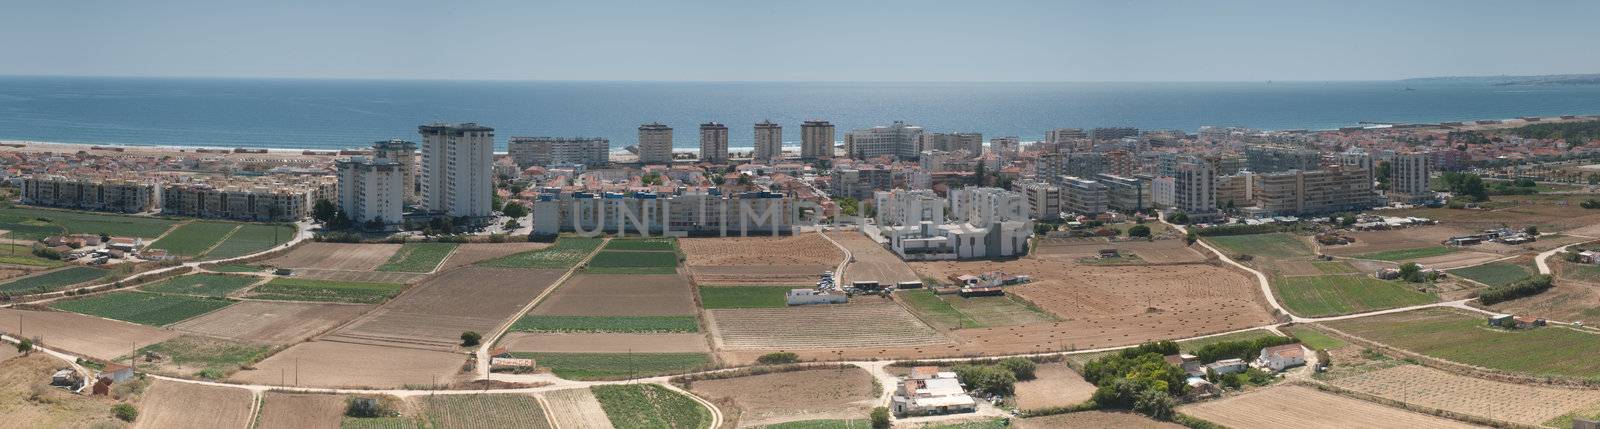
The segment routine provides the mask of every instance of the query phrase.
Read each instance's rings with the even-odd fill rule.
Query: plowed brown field
[[[169,429],[194,428],[205,429],[224,427],[247,428],[251,421],[254,396],[251,391],[240,388],[207,386],[185,383],[156,380],[142,396],[139,415],[134,428]]]
[[[552,270],[533,271],[518,269],[482,267],[466,267],[447,271],[423,282],[363,317],[322,339],[404,347],[414,347],[447,351],[455,348],[462,332],[471,331],[482,333],[491,332],[509,319],[517,316],[519,311],[560,276],[560,272]]]
[[[175,331],[66,312],[31,311],[10,309],[0,309],[0,329],[9,334],[21,333],[26,338],[41,337],[45,346],[105,360],[111,360],[129,353],[135,346],[143,347],[177,337],[180,333]]]
[[[1478,427],[1469,424],[1358,400],[1299,386],[1279,386],[1259,390],[1241,395],[1179,407],[1179,412],[1236,429],[1277,429],[1289,427],[1304,429],[1333,429],[1357,427],[1378,428],[1449,429]]]
[[[370,310],[374,306],[262,301],[245,301],[180,323],[172,327],[179,330],[211,336],[254,342],[276,344],[289,344],[299,342],[333,328]]]
[[[582,274],[571,277],[557,290],[549,295],[531,313],[541,315],[622,316],[690,315],[696,313],[693,293],[687,278],[679,275],[608,275]]]
[[[401,248],[401,244],[367,244],[321,243],[312,242],[303,244],[286,254],[263,263],[272,266],[298,269],[305,268],[362,271],[371,270],[384,263]]]

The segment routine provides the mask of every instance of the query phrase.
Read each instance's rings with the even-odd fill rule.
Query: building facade
[[[913,160],[919,156],[921,150],[920,145],[923,129],[917,126],[909,125],[901,121],[896,121],[891,125],[851,131],[845,135],[845,147],[849,157],[857,159],[867,159],[882,156],[890,156],[898,159]]]
[[[217,187],[203,183],[166,184],[161,191],[162,215],[257,221],[292,222],[307,217],[313,201],[320,197],[316,189],[306,187],[262,186],[227,186]],[[330,190],[336,186],[329,186]]]
[[[714,122],[700,124],[699,130],[700,134],[700,161],[717,164],[727,163],[729,157],[728,142],[728,129],[725,125]]]
[[[1320,170],[1307,171],[1295,170],[1285,172],[1260,175],[1260,187],[1259,206],[1267,212],[1277,215],[1300,215],[1323,214],[1344,211],[1359,211],[1372,208],[1377,202],[1377,196],[1365,170],[1333,165]]]
[[[1073,176],[1063,176],[1061,182],[1061,203],[1063,211],[1069,212],[1081,215],[1094,215],[1106,212],[1108,208],[1108,190],[1107,186],[1095,180]]]
[[[802,158],[810,160],[815,159],[830,159],[834,156],[835,128],[829,121],[813,120],[807,120],[801,127],[802,134],[801,151]]]
[[[767,119],[754,125],[754,143],[753,158],[759,162],[769,162],[782,158],[782,126]]]
[[[1217,204],[1219,208],[1242,208],[1256,205],[1256,197],[1259,187],[1260,175],[1246,171],[1238,174],[1217,176]]]
[[[419,126],[419,133],[422,137],[422,170],[421,174],[422,204],[427,210],[451,216],[477,218],[489,216],[491,212],[494,129],[474,123],[448,124],[437,123]]]
[[[419,201],[420,195],[417,180],[418,171],[417,164],[417,143],[403,140],[393,139],[393,140],[374,142],[373,147],[373,158],[387,159],[397,163],[400,169],[402,178],[402,184],[400,188],[404,202],[409,203]]]
[[[1148,176],[1124,176],[1103,173],[1095,176],[1097,181],[1106,186],[1107,190],[1107,208],[1111,210],[1140,211],[1152,208],[1152,182]]]
[[[983,137],[981,133],[927,133],[922,135],[922,150],[935,150],[947,152],[964,151],[970,159],[983,155]]]
[[[673,132],[672,128],[658,122],[653,122],[641,125],[638,129],[638,143],[636,147],[639,162],[643,164],[668,164],[672,163]]]
[[[20,201],[24,204],[37,206],[126,213],[139,213],[153,211],[160,203],[160,188],[154,184],[122,179],[111,179],[97,180],[68,178],[61,176],[33,176],[22,179]]]
[[[994,188],[961,188],[949,191],[948,205],[935,210],[930,206],[940,201],[931,192],[898,190],[878,193],[875,199],[880,205],[879,211],[888,210],[900,219],[898,224],[879,225],[879,230],[889,241],[890,250],[906,260],[941,260],[1015,257],[1026,254],[1032,233],[1032,221],[1027,218],[1029,210],[1024,196],[1020,193]],[[942,215],[947,209],[950,215],[948,220]],[[914,207],[902,208],[898,204],[908,204]]]
[[[1322,163],[1322,152],[1313,149],[1290,147],[1255,145],[1245,146],[1244,151],[1248,170],[1257,173],[1270,173],[1294,170],[1317,170]]]
[[[1218,210],[1216,199],[1216,170],[1214,164],[1191,156],[1179,161],[1175,168],[1174,183],[1173,207],[1188,214],[1194,220],[1204,219],[1206,215],[1213,214]]]
[[[338,181],[338,208],[360,226],[374,221],[388,229],[403,223],[404,199],[404,171],[400,164],[390,159],[357,157],[336,161]]]
[[[1024,195],[1027,201],[1030,218],[1042,220],[1056,220],[1061,218],[1062,206],[1060,188],[1047,182],[1032,180],[1016,182],[1015,186],[1016,190]]]
[[[580,164],[589,167],[601,167],[609,164],[609,140],[602,138],[564,138],[542,137],[513,137],[508,140],[509,153],[519,168],[525,169],[534,166],[540,166]]]
[[[786,235],[793,233],[793,226],[805,216],[792,198],[772,192],[751,192],[729,195],[712,192],[685,192],[676,194],[555,192],[538,195],[532,206],[534,234],[554,235],[564,232],[591,233],[638,233],[671,236],[764,235]]]
[[[1393,200],[1415,202],[1431,199],[1433,195],[1429,181],[1431,172],[1432,154],[1424,152],[1398,153],[1387,159],[1389,163],[1389,190]]]

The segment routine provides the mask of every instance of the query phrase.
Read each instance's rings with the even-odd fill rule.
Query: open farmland
[[[263,263],[271,266],[298,269],[319,269],[361,271],[369,271],[386,262],[401,248],[401,244],[358,244],[309,242],[300,245],[293,250]]]
[[[1525,265],[1503,262],[1495,262],[1476,266],[1449,270],[1449,274],[1470,279],[1491,286],[1501,286],[1510,284],[1537,273],[1536,271]]]
[[[151,292],[181,294],[211,297],[224,297],[244,288],[263,280],[261,277],[251,276],[208,274],[192,274],[167,279],[140,288],[145,291]]]
[[[676,274],[677,253],[668,251],[627,251],[601,250],[590,259],[585,268],[585,273],[600,274]]]
[[[448,256],[460,245],[455,243],[406,243],[385,263],[377,267],[376,271],[390,271],[424,273],[433,271]]]
[[[1057,318],[1011,296],[961,297],[957,295],[936,295],[930,290],[907,290],[898,292],[896,296],[906,303],[920,318],[941,329],[953,329],[1019,325],[1056,321]]]
[[[1600,353],[1600,336],[1560,326],[1552,326],[1512,331],[1487,327],[1484,316],[1449,309],[1432,308],[1420,310],[1329,322],[1325,325],[1352,335],[1436,358],[1482,367],[1543,376],[1557,376],[1589,379],[1600,376],[1600,360],[1589,358]]]
[[[707,320],[714,333],[714,340],[719,349],[780,349],[792,351],[796,349],[869,347],[922,346],[941,344],[949,342],[898,305],[891,302],[875,302],[878,298],[857,298],[853,303],[779,308],[707,310]]]
[[[608,241],[602,250],[633,251],[656,251],[675,252],[677,249],[674,243],[675,239],[669,238],[619,238]]]
[[[1510,314],[1529,314],[1556,320],[1594,322],[1600,315],[1600,275],[1600,268],[1588,265],[1569,263],[1554,257],[1548,261],[1557,274],[1557,279],[1552,288],[1534,296],[1521,298],[1495,304],[1490,307],[1493,311]]]
[[[78,395],[63,389],[37,389],[64,365],[61,360],[43,353],[35,353],[29,356],[17,356],[14,349],[0,352],[0,411],[4,418],[4,426],[10,428],[116,428],[124,426],[107,411],[119,401],[106,396]]]
[[[1430,246],[1417,248],[1391,250],[1357,255],[1353,256],[1355,258],[1399,262],[1446,255],[1460,250],[1452,247],[1439,246]]]
[[[700,353],[543,353],[513,352],[514,356],[535,359],[539,367],[549,368],[556,376],[571,380],[619,380],[689,372],[709,367],[711,362],[707,354]]]
[[[696,317],[692,315],[650,316],[577,316],[528,314],[520,318],[510,327],[510,331],[533,332],[557,332],[648,333],[697,332],[699,329]]]
[[[220,243],[205,254],[206,259],[226,259],[264,251],[293,239],[296,231],[294,226],[251,223],[243,223],[230,235]]]
[[[693,315],[696,311],[692,290],[687,279],[678,275],[644,275],[580,274],[570,278],[558,289],[552,293],[530,313],[536,315],[581,316],[642,316]]]
[[[1565,389],[1500,382],[1459,375],[1417,365],[1402,365],[1336,379],[1331,383],[1337,386],[1398,401],[1470,415],[1532,425],[1539,425],[1573,411],[1600,404],[1600,391],[1579,389]]]
[[[663,428],[686,429],[709,429],[711,422],[711,412],[690,398],[661,386],[650,384],[596,386],[592,388],[594,395],[600,403],[616,429],[654,429]]]
[[[221,387],[155,380],[143,395],[135,428],[187,428],[248,427],[251,423],[254,395],[250,390],[228,387]]]
[[[1303,429],[1330,429],[1354,427],[1400,427],[1417,429],[1438,428],[1472,428],[1476,426],[1442,418],[1379,405],[1299,386],[1277,386],[1226,398],[1182,406],[1176,411],[1235,429],[1274,429],[1288,427]]]
[[[1206,236],[1201,238],[1231,256],[1243,254],[1269,256],[1275,258],[1291,258],[1312,256],[1312,249],[1301,237],[1286,233],[1269,233],[1261,234],[1218,236]]]
[[[255,301],[245,301],[174,325],[173,329],[216,337],[268,344],[291,344],[304,340],[333,328],[370,310],[372,306],[291,302]]]
[[[1363,275],[1324,275],[1311,276],[1277,277],[1272,280],[1272,284],[1285,307],[1300,316],[1313,317],[1353,313],[1431,303],[1437,301],[1436,297],[1428,293],[1416,291],[1406,284],[1398,281],[1381,280]]]
[[[917,281],[921,280],[904,261],[862,233],[854,231],[837,231],[827,233],[828,236],[849,250],[853,259],[846,267],[839,280],[841,285],[857,281],[876,281],[882,284],[893,284],[899,282]]]
[[[65,227],[51,222],[47,219],[42,220],[29,216],[0,210],[0,231],[5,231],[3,237],[16,240],[29,241],[34,241],[65,233]]]
[[[1434,247],[1438,246],[1450,237],[1471,234],[1475,230],[1454,225],[1433,225],[1429,226],[1417,226],[1387,230],[1354,231],[1346,234],[1356,240],[1351,244],[1324,247],[1324,253],[1345,256],[1409,249]]]
[[[758,284],[763,285],[808,284],[815,282],[822,272],[834,270],[844,258],[844,254],[820,234],[808,233],[782,237],[685,238],[677,241],[685,256],[685,265],[696,281],[702,284]]]
[[[866,417],[875,405],[879,392],[875,390],[872,375],[860,368],[849,367],[837,369],[818,369],[772,373],[721,379],[693,381],[688,390],[719,405],[726,419],[736,419],[738,427],[748,427],[785,422],[828,419],[861,419]]]
[[[699,288],[702,306],[707,309],[748,308],[779,308],[786,307],[786,294],[790,289],[798,287],[805,288],[805,286],[703,286]]]
[[[604,239],[592,238],[562,237],[552,246],[540,249],[521,252],[479,262],[478,265],[493,267],[566,270],[580,262],[597,248]]]
[[[1484,210],[1436,208],[1421,208],[1386,212],[1395,216],[1419,216],[1437,220],[1455,227],[1467,230],[1481,230],[1511,225],[1515,227],[1535,225],[1543,232],[1554,232],[1577,230],[1581,234],[1596,225],[1600,225],[1600,212],[1581,208],[1578,203],[1587,197],[1579,195],[1521,195],[1517,196],[1492,196],[1490,202],[1483,204]]]
[[[498,258],[514,254],[542,249],[551,246],[547,243],[529,242],[509,242],[505,243],[467,243],[459,245],[442,264],[440,271],[448,269],[475,264],[482,261]]]
[[[373,283],[404,284],[409,284],[426,277],[428,273],[417,273],[403,272],[331,270],[317,269],[300,269],[294,271],[293,278],[307,280],[321,280],[335,282]]]
[[[706,353],[710,351],[704,334],[696,333],[545,333],[511,332],[502,337],[498,345],[512,352],[589,353]]]
[[[221,299],[159,294],[144,292],[113,292],[76,299],[54,302],[50,306],[57,309],[153,326],[164,326],[229,306],[235,302]]]
[[[470,395],[431,395],[420,397],[418,401],[432,428],[441,429],[464,428],[519,428],[538,429],[550,427],[543,409],[532,396],[511,394],[472,394]]]
[[[287,278],[275,278],[270,281],[251,290],[248,297],[253,299],[299,301],[339,302],[364,304],[381,302],[398,294],[406,286],[398,284],[349,282]]]
[[[88,282],[101,278],[107,274],[108,270],[97,268],[74,266],[18,278],[0,284],[0,293],[18,294],[39,293],[53,291]]]
[[[549,392],[544,395],[549,407],[547,411],[559,427],[566,429],[614,429],[599,402],[589,388],[579,388]]]
[[[110,360],[126,355],[135,347],[164,341],[179,336],[179,332],[141,325],[64,312],[0,309],[0,332],[17,333],[29,338],[40,337],[46,346],[104,360]]]
[[[32,267],[58,267],[66,264],[64,262],[39,256],[32,254],[32,245],[0,243],[0,264],[13,265],[22,265]]]
[[[468,356],[461,354],[417,349],[322,341],[312,341],[294,345],[246,369],[233,374],[231,380],[247,383],[325,387],[361,387],[398,388],[408,385],[434,385],[454,382]]]
[[[1181,429],[1185,427],[1175,423],[1157,421],[1145,416],[1128,412],[1085,411],[1056,415],[1012,420],[1014,427],[1018,429],[1094,428],[1143,429]]]
[[[329,335],[324,339],[446,350],[454,350],[462,332],[470,331],[482,333],[491,332],[509,319],[515,317],[522,308],[552,283],[560,274],[554,271],[534,272],[516,269],[480,267],[470,267],[447,271],[415,287],[388,303]]]
[[[1117,249],[1121,252],[1126,254],[1130,253],[1139,259],[1151,263],[1198,263],[1206,260],[1208,255],[1196,250],[1197,246],[1188,246],[1185,241],[1176,239],[1150,241],[1136,240],[1111,242],[1108,247]]]
[[[198,375],[203,378],[221,378],[236,370],[265,358],[272,351],[270,346],[192,335],[183,335],[163,342],[141,347],[138,352],[140,371],[182,376]]]
[[[10,238],[41,239],[47,236],[62,233],[108,234],[112,236],[122,236],[141,237],[148,239],[159,237],[178,222],[168,219],[76,211],[39,209],[15,207],[0,209],[0,218],[19,221],[24,226],[54,226],[54,230],[47,228],[35,228],[15,229],[0,224],[0,229],[11,230]]]
[[[1035,371],[1036,379],[1015,383],[1016,405],[1019,410],[1033,410],[1076,405],[1090,399],[1097,387],[1083,379],[1083,377],[1063,363],[1040,364]]]
[[[262,394],[262,401],[256,428],[264,429],[336,428],[343,420],[346,407],[345,397],[331,394],[299,394],[269,391]]]
[[[230,222],[193,221],[178,226],[159,240],[149,244],[148,248],[159,249],[164,249],[175,255],[193,257],[200,256],[217,244],[236,229],[238,225]]]

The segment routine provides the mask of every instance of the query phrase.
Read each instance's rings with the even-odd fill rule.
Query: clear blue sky
[[[1567,0],[1530,2],[1486,1],[878,1],[643,1],[251,0],[0,0],[6,18],[0,28],[0,74],[48,75],[570,80],[1006,81],[1180,81],[1365,80],[1447,75],[1599,73],[1600,0]]]

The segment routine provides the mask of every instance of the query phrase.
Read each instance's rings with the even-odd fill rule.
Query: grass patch
[[[342,429],[406,429],[419,428],[424,427],[417,420],[409,417],[377,417],[371,418],[343,417],[339,427]]]
[[[424,273],[433,271],[458,245],[457,243],[405,243],[386,263],[377,267],[375,271],[407,272]]]
[[[571,380],[612,380],[688,372],[706,367],[711,363],[708,355],[701,353],[536,353],[513,352],[514,357],[534,358],[538,366],[548,368],[559,377]]]
[[[699,325],[695,316],[572,316],[538,315],[529,314],[520,318],[510,327],[510,331],[537,332],[599,332],[622,333],[676,333],[699,332]]]
[[[568,269],[575,265],[600,245],[603,240],[599,238],[562,237],[553,246],[542,249],[528,251],[480,262],[476,265],[495,267],[545,269]]]
[[[0,283],[0,293],[18,294],[23,293],[39,293],[48,292],[98,279],[104,277],[109,271],[104,269],[78,266],[56,270],[17,279],[4,283]]]
[[[192,257],[201,255],[235,230],[239,225],[235,223],[194,221],[177,227],[159,240],[149,244],[149,248],[166,250],[172,254]]]
[[[920,429],[1005,429],[1011,427],[1006,419],[991,419],[989,420],[971,421],[954,423],[940,424],[930,424],[925,426],[921,426]]]
[[[60,210],[51,210],[17,207],[0,209],[0,229],[10,230],[10,238],[41,239],[55,234],[66,233],[108,234],[114,236],[128,236],[148,238],[158,237],[172,227],[177,221],[153,217],[130,216],[102,213]],[[23,228],[11,228],[10,225],[17,225]]]
[[[789,287],[781,286],[721,286],[711,287],[703,286],[699,288],[702,305],[704,309],[765,308],[783,308],[787,306],[786,293],[791,289],[804,286]]]
[[[1207,242],[1226,251],[1231,255],[1245,254],[1286,258],[1312,256],[1312,250],[1302,241],[1291,233],[1275,233],[1201,237]]]
[[[428,395],[420,398],[424,413],[432,428],[515,428],[519,427],[546,428],[544,411],[534,397],[526,395],[508,394],[472,394],[470,395]]]
[[[62,310],[153,326],[165,326],[231,305],[234,301],[219,299],[129,291],[97,295],[83,298],[52,303],[50,307]]]
[[[1297,339],[1303,344],[1313,349],[1320,350],[1327,350],[1339,348],[1348,344],[1345,341],[1326,334],[1318,330],[1302,326],[1297,326],[1284,329],[1291,335]]]
[[[985,327],[981,323],[960,311],[943,299],[927,289],[903,291],[896,294],[916,313],[929,323],[937,327],[945,329],[955,329],[978,328]]]
[[[998,296],[970,297],[961,297],[954,295],[939,296],[958,311],[984,326],[1007,326],[1056,321],[1060,319],[1052,315],[1017,299],[1010,295]]]
[[[138,354],[156,353],[168,359],[161,364],[205,369],[208,374],[230,374],[245,366],[259,361],[267,357],[271,352],[270,346],[192,335],[182,335],[172,339],[140,348]]]
[[[586,265],[591,268],[628,267],[675,267],[677,263],[677,255],[672,252],[613,251],[602,250],[593,257]]]
[[[1397,262],[1424,258],[1449,254],[1457,251],[1458,249],[1450,247],[1440,246],[1425,247],[1408,249],[1401,249],[1357,255],[1356,258]]]
[[[603,250],[649,251],[659,251],[674,252],[677,250],[674,239],[666,238],[651,238],[649,239],[614,239],[610,241],[605,245]]]
[[[770,425],[760,426],[761,429],[869,429],[872,427],[869,421],[864,419],[842,420],[832,419],[834,420],[809,420],[781,423]]]
[[[28,266],[45,267],[56,267],[66,265],[61,261],[37,256],[32,253],[32,247],[27,245],[7,244],[0,244],[0,264],[24,265]]]
[[[225,273],[255,273],[263,271],[260,267],[246,265],[230,264],[228,265],[219,265],[209,268],[210,271]]]
[[[399,284],[354,282],[284,278],[276,278],[256,288],[251,292],[250,298],[276,300],[363,303],[380,303],[398,294],[406,286]]]
[[[1450,274],[1466,278],[1491,286],[1505,286],[1535,274],[1534,270],[1522,265],[1502,262],[1493,262],[1476,266],[1447,270]]]
[[[257,282],[261,278],[250,276],[212,274],[191,274],[168,279],[140,288],[146,291],[151,292],[184,294],[215,297],[223,297]]]
[[[209,259],[226,259],[264,251],[291,240],[295,235],[295,226],[285,225],[242,223],[232,235],[203,256]]]
[[[655,429],[659,428],[692,429],[709,428],[711,421],[711,412],[692,399],[658,385],[650,384],[594,386],[591,390],[616,429]]]
[[[1520,330],[1507,330],[1488,327],[1484,317],[1445,309],[1426,309],[1415,311],[1328,322],[1329,326],[1347,333],[1437,358],[1478,366],[1540,376],[1553,376],[1600,379],[1600,360],[1592,357],[1600,354],[1600,336],[1564,327],[1551,326]]]
[[[1351,274],[1360,272],[1343,261],[1334,260],[1336,261],[1314,261],[1310,263],[1322,274]]]
[[[1380,280],[1362,275],[1327,275],[1319,276],[1277,277],[1272,282],[1277,294],[1285,306],[1300,316],[1311,317],[1343,314],[1431,303],[1437,300],[1434,295],[1414,290],[1398,282]]]

